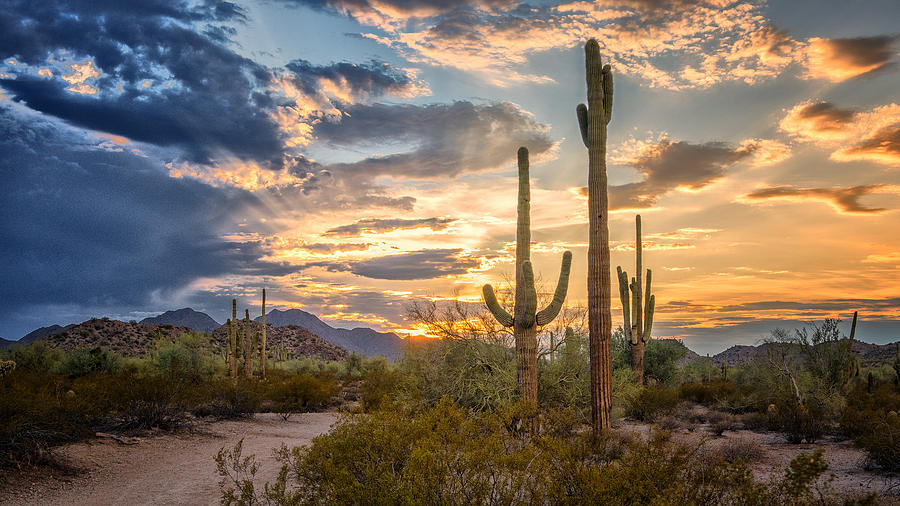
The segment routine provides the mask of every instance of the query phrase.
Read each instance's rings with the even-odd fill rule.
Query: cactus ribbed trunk
[[[244,332],[244,376],[251,379],[253,374],[252,367],[252,344],[250,331],[251,323],[248,309],[245,309]]]
[[[636,275],[629,284],[627,272],[623,271],[621,267],[617,268],[619,285],[620,299],[622,303],[624,322],[623,329],[631,350],[631,364],[636,384],[644,384],[644,354],[646,343],[650,340],[655,306],[655,296],[651,294],[652,270],[646,269],[646,287],[644,287],[641,275],[643,271],[642,254],[642,243],[641,216],[636,215],[636,238],[635,242],[636,260]],[[632,298],[629,303],[629,290]]]
[[[537,334],[536,327],[548,324],[558,315],[566,295],[571,261],[571,252],[564,252],[560,275],[554,297],[550,304],[543,311],[537,312],[537,296],[534,284],[534,277],[530,259],[530,188],[528,150],[522,146],[518,151],[519,180],[517,214],[516,283],[513,316],[499,305],[491,285],[487,284],[482,288],[485,303],[496,319],[504,326],[513,328],[517,360],[517,386],[523,402],[529,409],[536,409],[538,404],[537,393]]]
[[[606,167],[607,125],[611,118],[613,92],[612,79],[609,65],[602,66],[597,40],[590,39],[585,47],[587,93],[588,105],[580,104],[576,110],[580,125],[582,137],[589,153],[588,194],[589,233],[588,260],[588,301],[592,427],[595,435],[611,426],[611,345],[610,255],[609,247],[607,176]]]
[[[634,292],[635,303],[633,307],[634,320],[634,333],[635,341],[631,348],[631,363],[637,384],[643,384],[644,380],[644,353],[645,341],[643,340],[642,299],[641,289],[642,287],[642,250],[641,219],[640,215],[636,215],[636,236],[635,240],[636,258],[636,275],[635,280],[637,289]]]
[[[266,315],[266,291],[264,287],[262,291],[261,317],[261,321],[260,325],[261,329],[260,356],[260,377],[264,379],[266,374]]]
[[[230,373],[232,378],[236,379],[238,374],[237,367],[237,354],[238,350],[237,343],[237,331],[236,308],[236,299],[233,299],[232,304],[232,317],[229,323],[229,336],[231,353],[230,354]]]

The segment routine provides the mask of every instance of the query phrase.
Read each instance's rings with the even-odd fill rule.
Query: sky
[[[733,344],[753,344],[777,327],[792,329],[817,320],[860,312],[859,338],[880,344],[900,339],[900,31],[900,4],[893,0],[847,1],[612,0],[563,2],[504,0],[258,0],[222,1],[0,0],[0,336],[13,340],[42,325],[75,323],[97,315],[129,320],[189,306],[224,322],[233,298],[258,312],[261,287],[268,287],[268,307],[305,309],[339,326],[367,326],[404,335],[422,334],[422,327],[404,317],[411,301],[458,299],[478,306],[483,283],[507,284],[514,270],[518,146],[526,146],[531,154],[533,261],[544,293],[553,290],[563,250],[574,253],[568,305],[586,303],[587,153],[578,134],[575,106],[586,99],[583,43],[595,37],[616,81],[608,160],[612,265],[634,272],[634,218],[643,216],[644,266],[653,269],[656,337],[679,337],[698,353],[716,353]],[[614,326],[622,322],[618,297],[612,303]]]

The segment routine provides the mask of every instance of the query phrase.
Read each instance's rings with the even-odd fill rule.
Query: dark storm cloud
[[[314,134],[319,140],[338,146],[401,143],[416,145],[412,151],[369,158],[356,162],[329,165],[327,169],[337,174],[364,174],[370,177],[382,175],[404,178],[449,178],[499,167],[512,162],[519,145],[528,147],[533,156],[544,152],[553,146],[547,127],[535,121],[534,117],[514,104],[508,102],[480,105],[465,101],[451,103],[426,105],[356,104],[343,109],[344,117],[338,122],[321,122],[316,125]]]
[[[231,274],[277,277],[294,271],[289,265],[259,260],[268,254],[257,244],[224,240],[219,237],[220,227],[227,226],[227,216],[257,203],[247,191],[218,189],[190,180],[169,178],[156,162],[128,151],[116,152],[101,150],[84,142],[80,136],[50,122],[13,114],[8,107],[0,107],[0,175],[4,183],[0,187],[0,279],[1,318],[6,325],[22,308],[32,305],[97,305],[144,306],[149,299],[185,287],[197,278]]]
[[[696,190],[704,187],[723,177],[728,166],[753,154],[753,148],[734,148],[726,143],[714,142],[699,144],[664,139],[655,146],[645,150],[627,164],[639,171],[644,177],[644,181],[613,186],[609,188],[610,209],[637,208],[647,208],[655,205],[660,196],[679,187],[684,187]],[[586,197],[588,188],[580,188],[580,194]]]
[[[444,230],[457,219],[449,218],[439,218],[435,217],[424,219],[368,219],[360,220],[354,223],[333,228],[326,231],[323,235],[328,236],[348,237],[361,235],[364,233],[370,233],[375,234],[388,232],[396,230],[427,227],[435,231]]]
[[[320,86],[319,79],[328,79],[350,92],[354,96],[360,97],[364,96],[377,97],[387,94],[401,94],[414,86],[413,80],[407,72],[385,63],[374,61],[367,64],[357,64],[346,62],[340,62],[327,65],[315,65],[307,61],[298,59],[287,64],[286,68],[296,80],[297,87],[309,94],[315,94]]]
[[[0,14],[0,56],[33,65],[44,65],[48,58],[63,50],[77,62],[89,57],[104,75],[96,80],[97,95],[85,96],[66,91],[66,83],[57,76],[50,80],[21,77],[0,82],[17,101],[25,102],[29,107],[58,117],[77,125],[163,146],[179,146],[192,161],[207,162],[225,154],[246,160],[253,159],[277,167],[281,164],[280,132],[265,110],[272,105],[271,100],[262,90],[270,78],[269,70],[231,51],[222,40],[227,31],[211,37],[200,32],[200,24],[243,20],[242,10],[232,3],[207,1],[194,8],[183,2],[97,2],[84,0],[64,2],[15,2]],[[147,80],[172,80],[174,86],[155,90],[143,89],[141,83]]]
[[[760,189],[745,195],[743,199],[755,200],[778,199],[811,200],[820,200],[828,202],[843,212],[864,214],[884,212],[885,208],[871,208],[864,205],[859,201],[863,196],[876,192],[884,186],[880,185],[864,185],[845,188],[805,188],[786,185],[781,185]]]

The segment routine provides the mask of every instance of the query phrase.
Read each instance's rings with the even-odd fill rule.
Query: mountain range
[[[199,332],[204,332],[211,333],[222,325],[205,313],[196,311],[191,308],[183,308],[181,309],[167,311],[157,316],[145,318],[139,323],[160,324],[169,324],[179,326],[187,327]]]
[[[360,327],[349,329],[337,328],[330,326],[314,315],[299,309],[282,310],[274,309],[266,315],[266,323],[277,327],[295,325],[303,327],[327,341],[348,351],[370,356],[382,355],[392,361],[401,358],[405,348],[405,341],[393,333],[376,331],[370,328]],[[256,321],[262,319],[257,316]]]

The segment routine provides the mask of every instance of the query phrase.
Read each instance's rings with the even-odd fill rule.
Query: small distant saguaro
[[[230,353],[229,358],[230,374],[233,379],[237,379],[238,373],[237,369],[238,367],[237,361],[238,345],[238,335],[236,305],[236,299],[232,299],[232,317],[230,321],[228,330],[229,334],[228,339],[229,339]]]
[[[537,344],[536,327],[548,324],[558,315],[566,296],[572,255],[569,251],[564,252],[560,274],[553,300],[545,309],[537,312],[537,299],[532,265],[530,261],[530,191],[528,150],[521,146],[517,152],[519,175],[517,216],[516,277],[514,315],[510,315],[497,301],[493,288],[490,284],[483,285],[483,297],[486,305],[498,322],[504,326],[513,328],[518,363],[517,368],[517,376],[519,392],[525,404],[533,409],[537,408]]]
[[[266,289],[262,288],[261,319],[260,325],[261,329],[260,354],[260,377],[264,379],[266,372],[266,312]]]
[[[644,350],[646,343],[650,340],[655,306],[655,295],[651,295],[651,282],[652,270],[646,269],[646,294],[642,301],[642,250],[641,215],[636,215],[636,238],[635,242],[636,260],[636,276],[629,282],[627,273],[619,266],[617,270],[619,285],[620,299],[622,304],[624,321],[623,330],[631,348],[631,363],[637,384],[644,384]]]

